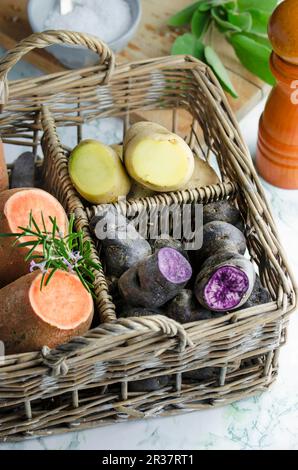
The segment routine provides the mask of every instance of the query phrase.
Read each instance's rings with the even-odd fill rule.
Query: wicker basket
[[[14,440],[99,426],[132,419],[172,414],[224,405],[267,389],[277,377],[279,350],[285,341],[289,314],[296,307],[296,287],[279,240],[272,216],[249,154],[240,134],[238,126],[220,86],[209,68],[191,57],[168,57],[114,67],[114,57],[107,47],[96,39],[82,34],[58,31],[34,35],[23,41],[0,62],[0,79],[3,110],[0,120],[2,139],[7,143],[30,146],[36,153],[41,134],[44,159],[42,170],[45,187],[59,199],[68,211],[75,214],[77,226],[92,243],[94,260],[100,256],[88,228],[89,219],[99,208],[85,205],[72,186],[68,173],[68,149],[59,142],[56,126],[76,126],[80,142],[83,123],[99,117],[123,116],[127,128],[133,113],[147,110],[172,109],[172,128],[178,132],[180,112],[188,113],[192,120],[187,139],[194,151],[207,160],[212,153],[216,155],[222,178],[221,184],[119,203],[118,207],[129,214],[159,204],[206,203],[217,200],[234,199],[241,211],[246,227],[246,235],[251,258],[258,269],[262,282],[269,290],[274,301],[265,305],[228,314],[220,318],[183,325],[161,316],[117,320],[113,303],[103,271],[97,272],[95,284],[98,326],[86,335],[51,351],[45,347],[42,351],[6,357],[0,368],[0,440]],[[7,74],[21,57],[35,47],[41,48],[57,43],[83,45],[100,54],[99,66],[77,71],[68,71],[34,79],[14,81],[7,86]],[[130,393],[129,382],[164,375],[170,376],[169,384],[159,391]],[[185,378],[184,371],[212,368],[218,370],[218,375],[206,374],[206,379],[197,382]]]

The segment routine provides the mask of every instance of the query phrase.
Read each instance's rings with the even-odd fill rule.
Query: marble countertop
[[[293,315],[290,325],[289,339],[281,354],[279,378],[271,390],[264,394],[218,409],[196,412],[176,417],[160,418],[115,425],[88,431],[69,433],[64,435],[27,441],[21,443],[0,445],[0,450],[9,449],[64,449],[130,450],[143,449],[158,450],[193,449],[298,449],[298,347],[297,343],[298,331],[298,315]],[[298,252],[297,248],[298,230],[298,191],[279,190],[263,182],[269,200],[280,231],[280,235],[295,273],[298,277]],[[263,102],[239,123],[252,155],[255,154],[258,120],[264,106]],[[34,67],[22,62],[14,70],[11,78],[20,78],[40,74]],[[107,134],[120,132],[118,120],[101,122]],[[11,161],[15,156],[13,148],[9,147],[6,153]]]

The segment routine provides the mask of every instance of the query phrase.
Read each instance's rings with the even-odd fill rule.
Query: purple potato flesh
[[[249,286],[249,281],[247,275],[241,269],[230,266],[225,266],[218,269],[209,280],[204,290],[204,297],[206,305],[213,310],[222,311],[226,311],[237,307],[248,290]]]
[[[207,259],[197,277],[195,283],[195,295],[200,304],[209,310],[220,312],[226,312],[235,310],[244,304],[249,298],[252,292],[255,283],[256,275],[253,265],[248,259],[238,253],[221,251]]]
[[[192,275],[192,269],[189,263],[182,254],[181,254],[176,250],[172,248],[163,248],[158,251],[158,263],[159,269],[163,276],[170,282],[174,284],[180,284],[189,281]]]

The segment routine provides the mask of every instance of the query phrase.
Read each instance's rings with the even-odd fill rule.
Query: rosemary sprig
[[[10,234],[0,234],[0,237],[11,237],[15,238],[14,245],[19,248],[27,248],[28,252],[25,258],[25,262],[30,262],[30,272],[37,270],[42,271],[42,276],[40,288],[48,285],[57,270],[61,270],[71,272],[77,275],[88,292],[94,295],[93,284],[95,279],[94,270],[98,270],[101,268],[100,264],[94,262],[91,257],[92,253],[90,241],[84,240],[84,235],[82,231],[74,232],[74,216],[71,215],[68,228],[68,234],[64,235],[58,227],[56,218],[49,217],[51,225],[50,230],[46,228],[44,216],[41,212],[42,227],[39,227],[31,211],[30,215],[28,227],[17,227],[21,232]],[[36,251],[38,246],[42,246],[42,253],[37,256]],[[21,241],[25,237],[32,237],[31,240]]]

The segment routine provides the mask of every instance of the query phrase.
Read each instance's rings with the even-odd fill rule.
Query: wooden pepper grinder
[[[275,10],[270,20],[268,33],[273,49],[271,57],[271,69],[277,80],[277,84],[271,93],[260,121],[256,164],[260,175],[270,183],[281,188],[290,189],[298,189],[298,0],[285,0]]]

